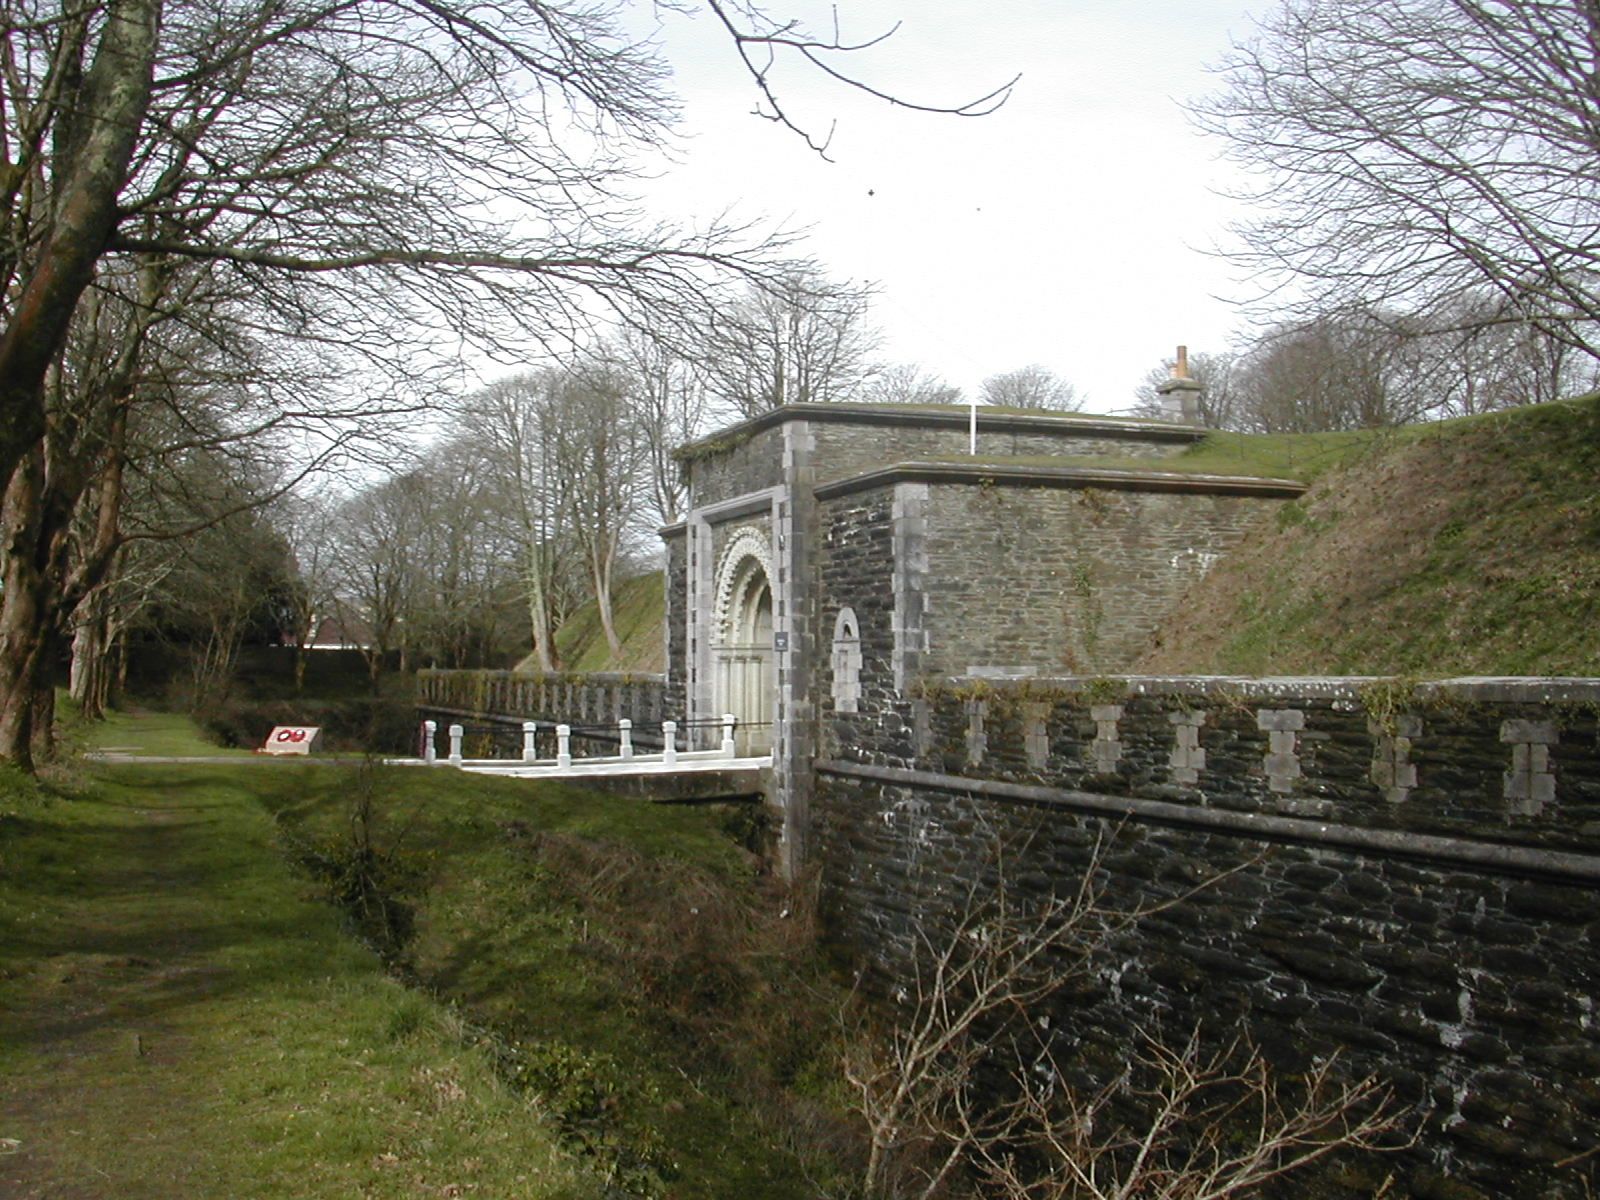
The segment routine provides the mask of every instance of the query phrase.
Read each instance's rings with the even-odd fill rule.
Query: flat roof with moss
[[[766,429],[794,420],[860,425],[966,429],[972,418],[972,406],[869,403],[807,403],[781,406],[687,444],[673,452],[681,460],[693,460],[713,455]],[[1153,420],[981,405],[976,407],[979,427],[983,432],[1039,433],[1107,437],[1132,437],[1153,441],[1194,444],[1202,440],[1208,432],[1203,428]]]

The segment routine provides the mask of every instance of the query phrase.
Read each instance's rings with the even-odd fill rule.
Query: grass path
[[[388,979],[376,959],[341,931],[336,914],[282,858],[270,819],[251,793],[264,777],[259,769],[152,766],[101,767],[74,795],[49,795],[15,779],[0,780],[0,1198],[460,1196],[533,1197],[594,1195],[598,1188],[560,1151],[536,1108],[499,1082],[485,1056],[465,1044],[448,1011]],[[303,767],[285,766],[271,775],[289,789]]]

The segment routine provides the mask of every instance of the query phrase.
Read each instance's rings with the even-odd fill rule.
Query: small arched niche
[[[859,622],[852,608],[843,606],[837,615],[834,628],[831,659],[832,679],[832,697],[835,711],[841,713],[854,713],[858,711],[860,695],[860,672],[862,663]]]

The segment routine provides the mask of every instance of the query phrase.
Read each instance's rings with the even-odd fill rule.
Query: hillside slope
[[[1191,593],[1135,669],[1150,672],[1270,674],[1301,673],[1451,675],[1455,674],[1600,674],[1600,395],[1554,404],[1397,431],[1361,444],[1337,434],[1325,445],[1341,463],[1316,457],[1317,437],[1303,439],[1302,458],[1318,465],[1311,491],[1222,561]]]
[[[663,623],[664,619],[664,576],[660,571],[620,581],[614,589],[613,614],[621,650],[611,655],[601,627],[597,605],[591,600],[577,609],[555,636],[563,670],[585,672],[661,673],[664,669]],[[515,670],[532,672],[537,670],[536,660],[531,654],[519,663]]]

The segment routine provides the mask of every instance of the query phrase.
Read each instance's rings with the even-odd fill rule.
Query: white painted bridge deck
[[[678,750],[675,744],[678,725],[671,720],[662,722],[663,749],[658,752],[637,752],[632,745],[632,724],[624,718],[615,727],[621,752],[611,756],[572,757],[571,750],[572,728],[567,725],[555,725],[558,753],[552,758],[535,758],[537,722],[523,722],[523,751],[521,759],[463,757],[464,727],[458,723],[448,726],[449,754],[441,758],[434,753],[436,722],[423,721],[422,739],[425,750],[423,758],[388,760],[397,764],[448,767],[474,773],[533,779],[613,778],[639,776],[758,771],[772,766],[772,755],[741,756],[736,753],[735,718],[729,714],[721,721],[722,735],[718,748],[706,750]]]

